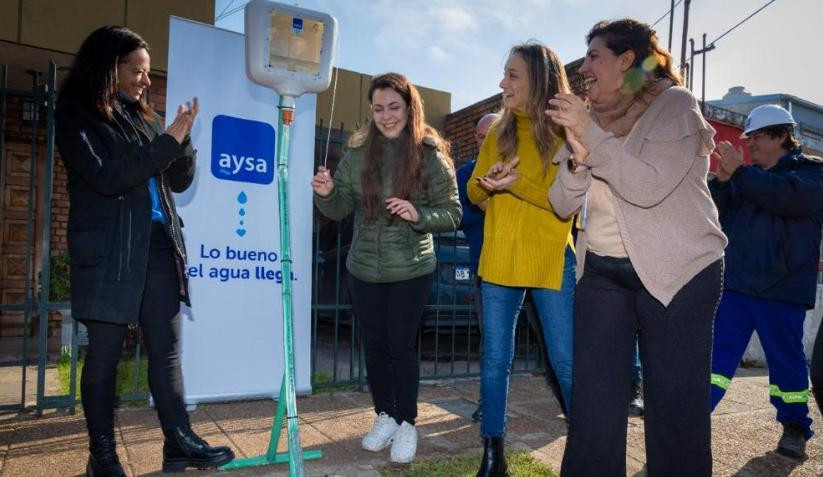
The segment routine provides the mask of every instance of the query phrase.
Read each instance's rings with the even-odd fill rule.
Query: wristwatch
[[[584,164],[579,164],[576,160],[574,154],[571,154],[567,160],[567,164],[569,171],[573,173],[577,173],[586,170],[591,168]]]

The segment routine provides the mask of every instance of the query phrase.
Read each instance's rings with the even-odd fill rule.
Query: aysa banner
[[[187,403],[268,396],[277,397],[283,372],[281,289],[280,254],[275,153],[278,97],[274,91],[254,84],[246,77],[244,35],[174,17],[170,18],[166,120],[173,119],[177,106],[195,96],[200,99],[200,111],[191,136],[197,155],[195,179],[190,189],[176,197],[188,253],[192,308],[183,308],[182,359]],[[295,121],[291,129],[289,167],[293,272],[295,353],[297,392],[310,393],[310,317],[312,200],[310,186],[314,153],[315,95],[305,95],[297,100]]]

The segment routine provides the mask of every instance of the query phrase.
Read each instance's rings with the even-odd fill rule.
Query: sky
[[[667,14],[671,0],[303,0],[289,3],[330,14],[338,20],[340,41],[335,66],[367,74],[395,71],[404,74],[415,84],[448,92],[452,95],[452,112],[500,92],[498,85],[509,49],[516,44],[532,39],[539,40],[555,51],[565,63],[583,57],[586,51],[585,36],[593,24],[602,19],[634,18],[651,24]],[[756,15],[719,40],[706,57],[706,100],[719,99],[733,86],[743,86],[754,95],[786,93],[823,105],[823,62],[820,55],[823,39],[819,31],[823,24],[823,0],[776,0]],[[766,4],[769,0],[692,0],[689,15],[689,37],[695,38],[695,49],[701,48],[704,32],[709,43]],[[683,7],[682,3],[675,8],[672,50],[678,66],[682,41]],[[243,32],[243,9],[215,23],[219,27]],[[248,0],[215,0],[215,14],[228,13]],[[669,20],[668,16],[654,26],[663,45],[668,46]],[[702,59],[696,59],[694,95],[701,96]]]

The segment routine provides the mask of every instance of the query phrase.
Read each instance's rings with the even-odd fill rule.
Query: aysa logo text
[[[212,151],[211,170],[213,175],[216,179],[262,184],[269,184],[273,181],[274,163],[275,132],[273,127],[266,123],[223,115],[219,115],[214,118],[212,125]]]

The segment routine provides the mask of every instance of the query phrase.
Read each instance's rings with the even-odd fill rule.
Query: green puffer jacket
[[[380,213],[376,219],[368,223],[364,221],[364,214],[361,177],[365,162],[365,147],[355,147],[349,150],[341,160],[334,175],[334,187],[329,195],[325,197],[314,194],[314,203],[323,214],[333,220],[342,220],[354,211],[354,229],[352,242],[347,259],[347,270],[359,280],[370,282],[390,282],[406,280],[432,273],[437,268],[432,233],[456,230],[461,221],[462,211],[459,201],[454,171],[450,163],[432,147],[426,144],[422,187],[410,200],[418,212],[419,220],[413,224],[396,216],[392,219],[388,212]],[[393,196],[392,185],[393,170],[396,162],[396,140],[383,140],[383,189],[381,202]]]

